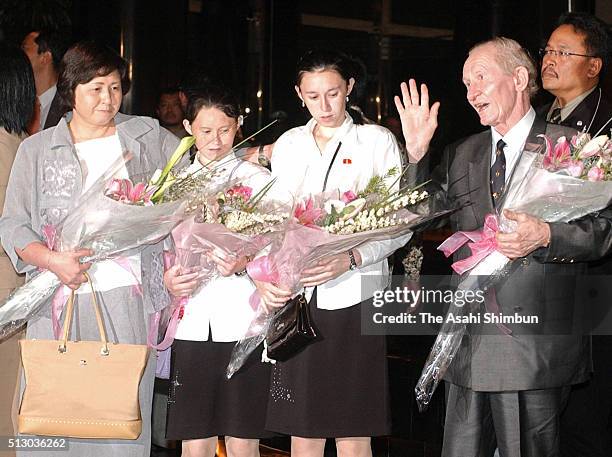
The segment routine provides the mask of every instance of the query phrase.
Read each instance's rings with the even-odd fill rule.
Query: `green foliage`
[[[358,193],[358,198],[364,198],[370,195],[375,194],[379,194],[383,199],[387,197],[390,190],[390,186],[386,185],[385,182],[386,179],[397,176],[399,174],[399,170],[396,166],[387,171],[387,173],[383,176],[376,175],[371,178],[366,186],[363,190]]]

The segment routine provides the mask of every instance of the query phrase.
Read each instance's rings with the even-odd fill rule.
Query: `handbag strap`
[[[88,273],[84,271],[84,274],[91,289],[92,300],[94,308],[97,324],[99,330],[101,342],[102,342],[101,355],[105,356],[109,355],[108,343],[104,325],[95,290],[94,290],[92,281]],[[75,297],[75,292],[73,289],[72,291],[66,307],[66,315],[63,328],[63,336],[58,351],[62,353],[66,352],[68,338],[73,316]]]
[[[323,193],[326,190],[328,178],[332,167],[335,161],[337,155],[341,147],[342,143],[341,141],[340,141],[334,153],[331,161],[327,170],[324,180],[323,189],[322,188]]]

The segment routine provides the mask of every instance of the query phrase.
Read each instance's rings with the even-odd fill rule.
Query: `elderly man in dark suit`
[[[606,217],[586,217],[572,223],[546,223],[528,214],[506,211],[505,216],[517,223],[514,232],[497,234],[497,250],[515,261],[515,270],[495,291],[501,313],[537,316],[551,334],[528,335],[518,332],[511,336],[505,335],[493,325],[477,337],[465,336],[461,346],[447,373],[447,409],[443,449],[443,457],[469,457],[492,456],[496,446],[502,457],[559,457],[559,419],[571,385],[587,380],[590,368],[589,337],[573,334],[567,328],[572,325],[575,306],[573,281],[586,269],[581,262],[601,257],[610,248],[612,222]],[[535,64],[519,44],[507,38],[496,38],[473,47],[463,67],[463,81],[467,89],[467,100],[479,116],[481,124],[490,128],[447,147],[433,176],[452,199],[463,205],[450,219],[453,231],[482,228],[486,214],[493,213],[502,198],[512,171],[527,143],[538,143],[540,133],[555,138],[576,132],[565,127],[549,124],[537,117],[529,99],[537,90]],[[396,98],[411,162],[416,162],[424,155],[436,124],[437,104],[430,111],[426,87],[421,85],[421,98],[413,80],[409,86],[402,85],[402,100]],[[470,254],[468,248],[458,251],[454,260],[466,258]]]
[[[607,70],[611,49],[610,37],[606,24],[594,16],[584,13],[566,13],[560,17],[556,28],[549,37],[545,46],[540,52],[542,58],[541,73],[543,88],[555,96],[553,103],[538,108],[538,113],[551,122],[575,128],[579,131],[585,131],[593,135],[599,132],[609,135],[612,128],[612,103],[606,97],[599,85]]]

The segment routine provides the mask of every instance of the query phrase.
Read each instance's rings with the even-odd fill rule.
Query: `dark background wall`
[[[433,100],[441,100],[440,125],[435,141],[440,145],[480,129],[476,117],[465,102],[465,92],[460,81],[461,68],[468,49],[474,44],[495,35],[504,35],[518,40],[535,55],[558,15],[568,9],[567,0],[354,0],[349,3],[342,0],[0,0],[0,31],[4,39],[17,41],[31,27],[55,25],[67,27],[75,39],[94,39],[103,41],[126,57],[132,65],[133,88],[124,105],[124,111],[142,114],[153,114],[159,87],[178,84],[184,71],[197,66],[223,80],[237,91],[244,108],[248,108],[246,131],[252,131],[266,123],[272,113],[282,111],[288,114],[287,124],[277,128],[273,135],[304,121],[305,115],[298,103],[293,90],[294,70],[298,57],[307,49],[319,47],[339,48],[361,59],[367,69],[367,78],[363,83],[364,95],[360,103],[366,114],[374,120],[394,113],[392,98],[402,80],[412,77],[429,85]],[[572,0],[573,10],[607,12],[604,0]]]

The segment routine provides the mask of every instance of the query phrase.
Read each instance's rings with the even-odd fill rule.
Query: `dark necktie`
[[[500,139],[497,143],[495,160],[491,169],[491,193],[496,206],[505,188],[505,181],[506,159],[503,149],[506,145],[504,141]]]
[[[549,122],[555,124],[559,124],[561,121],[561,108],[556,108],[552,111]]]

